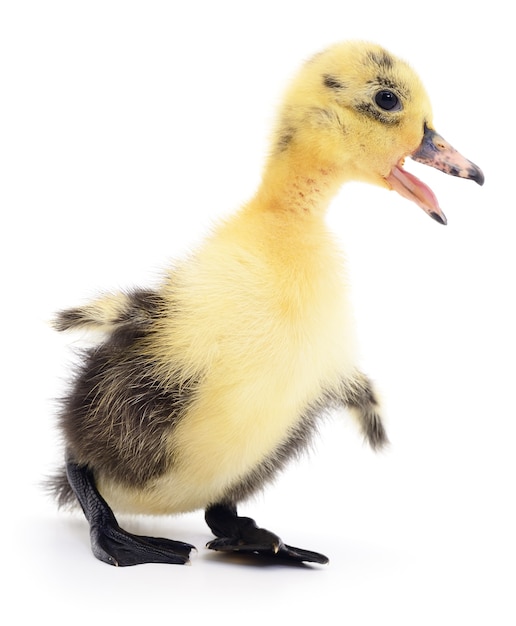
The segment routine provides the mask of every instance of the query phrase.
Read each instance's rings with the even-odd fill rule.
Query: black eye
[[[375,99],[376,104],[382,109],[386,111],[396,111],[401,109],[401,102],[396,94],[389,90],[381,90],[376,94]]]

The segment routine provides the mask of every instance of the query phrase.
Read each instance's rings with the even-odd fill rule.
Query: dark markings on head
[[[295,127],[291,125],[287,125],[281,129],[279,133],[279,137],[276,146],[276,151],[280,153],[284,151],[289,147],[293,140],[296,133]]]
[[[323,76],[323,82],[324,86],[334,90],[342,90],[346,88],[346,85],[342,83],[339,79],[331,75],[327,74]]]
[[[399,116],[390,115],[385,113],[381,111],[371,102],[360,102],[354,105],[354,107],[357,112],[364,114],[384,124],[394,126],[399,124],[401,120]]]
[[[373,85],[374,87],[393,90],[403,98],[408,100],[409,96],[409,89],[403,84],[388,77],[388,76],[379,75],[374,79],[366,82],[369,85]]]
[[[368,65],[371,61],[382,70],[392,69],[394,65],[394,59],[390,54],[382,50],[378,52],[374,51],[369,51],[367,54],[366,62]]]

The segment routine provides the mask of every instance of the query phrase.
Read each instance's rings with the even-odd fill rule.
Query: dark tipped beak
[[[473,180],[481,186],[484,182],[484,176],[480,168],[464,157],[432,129],[425,125],[424,134],[421,144],[410,156],[414,160],[431,166],[451,175]],[[413,175],[403,169],[403,158],[393,168],[385,179],[388,185],[404,197],[413,201],[435,220],[442,225],[447,223],[446,217],[440,208],[436,197],[429,187]]]
[[[484,182],[484,175],[480,168],[464,157],[456,150],[444,139],[432,129],[426,126],[422,142],[417,150],[410,156],[414,160],[433,167],[448,174],[459,177],[473,180],[482,186]]]

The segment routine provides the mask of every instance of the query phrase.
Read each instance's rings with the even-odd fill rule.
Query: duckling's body
[[[270,464],[278,447],[284,445],[281,458],[298,449],[286,442],[312,430],[316,410],[344,393],[345,385],[357,385],[354,328],[343,277],[342,258],[320,214],[262,211],[250,206],[219,227],[195,255],[171,272],[159,291],[105,298],[94,303],[96,321],[102,309],[114,318],[124,318],[124,330],[91,353],[88,366],[71,395],[80,413],[68,438],[76,442],[75,459],[88,464],[91,453],[97,454],[96,475],[101,492],[116,510],[159,514],[196,510],[217,501],[231,491],[251,491],[251,485],[242,487],[267,459]],[[138,386],[152,389],[135,407],[134,425],[127,429],[128,405]],[[156,446],[157,430],[148,431],[148,420],[160,419],[159,437],[165,439],[166,446]],[[156,418],[151,418],[151,408],[142,424],[143,403],[155,407]],[[174,459],[172,463],[156,457],[156,447]],[[106,454],[97,442],[115,439]],[[139,315],[146,310],[145,330],[138,328]],[[100,373],[86,386],[84,379],[94,370]],[[113,415],[118,414],[119,433],[115,433]],[[145,466],[145,489],[138,478]],[[158,385],[164,398],[164,406],[159,402]],[[106,391],[99,393],[99,377]],[[112,364],[108,370],[104,363],[108,358]],[[181,406],[180,414],[170,408]],[[65,431],[71,428],[65,417]],[[130,320],[133,315],[136,337]]]
[[[255,197],[232,217],[218,226],[194,254],[177,263],[156,290],[106,296],[84,307],[63,312],[56,321],[60,330],[82,326],[105,330],[108,339],[88,353],[60,416],[67,447],[67,479],[56,482],[62,503],[77,496],[90,523],[93,550],[100,559],[120,565],[156,560],[185,562],[190,548],[185,544],[150,538],[136,538],[118,528],[110,510],[167,515],[206,507],[208,524],[220,538],[210,543],[211,548],[273,553],[298,560],[326,561],[324,556],[286,546],[275,536],[236,514],[236,504],[262,487],[292,457],[307,445],[319,417],[327,408],[339,406],[351,408],[362,432],[374,449],[387,443],[373,386],[357,367],[353,322],[340,252],[325,223],[325,209],[342,182],[354,178],[396,188],[391,179],[393,170],[403,186],[414,181],[401,167],[402,158],[417,151],[431,123],[430,105],[422,87],[410,68],[375,45],[354,43],[337,46],[309,61],[290,89],[281,111],[263,181]],[[444,215],[426,192],[409,190],[418,204],[443,223]],[[456,175],[480,179],[479,169],[455,154]],[[396,94],[402,109],[384,110],[375,99],[381,91]],[[120,532],[132,548],[120,548]]]

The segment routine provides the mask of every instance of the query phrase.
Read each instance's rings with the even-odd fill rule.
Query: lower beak
[[[425,130],[421,144],[410,156],[414,160],[433,167],[451,175],[473,180],[481,186],[484,182],[484,176],[480,168],[464,157],[436,132],[425,125]],[[405,197],[412,200],[433,218],[443,224],[447,223],[446,218],[439,206],[436,197],[428,187],[418,179],[404,170],[400,161],[392,170],[386,179],[392,188]]]

